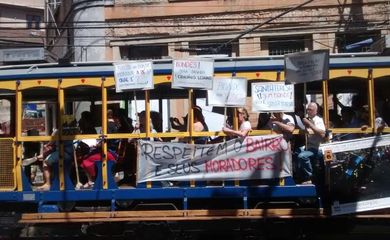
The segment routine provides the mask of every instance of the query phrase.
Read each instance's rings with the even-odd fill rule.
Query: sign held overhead
[[[320,81],[329,79],[329,50],[315,50],[315,51],[295,53],[285,55],[285,75],[286,83],[290,83],[294,84],[299,83],[303,83],[315,81]]]
[[[128,90],[151,89],[154,87],[153,82],[153,63],[148,61],[144,61],[140,62],[132,62],[118,63],[114,63],[114,72],[115,80],[116,92],[120,92]]]
[[[213,89],[208,91],[208,105],[211,106],[232,107],[245,106],[246,102],[247,90],[247,79],[243,78],[214,78]]]
[[[257,83],[252,83],[251,90],[252,88],[252,111],[257,112],[294,112],[294,85],[287,85],[283,83],[277,83],[267,82],[263,83],[259,82]]]
[[[172,88],[188,88],[205,89],[210,90],[212,89],[214,70],[214,62],[212,59],[208,59],[196,60],[193,59],[189,60],[173,60],[173,75]]]

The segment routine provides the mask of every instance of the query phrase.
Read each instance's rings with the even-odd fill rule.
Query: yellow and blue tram
[[[45,64],[0,67],[1,130],[0,135],[0,198],[2,212],[17,210],[19,223],[109,222],[203,220],[240,219],[256,219],[268,217],[302,217],[313,218],[327,216],[326,209],[329,205],[329,177],[325,170],[321,186],[314,184],[305,185],[297,184],[292,176],[273,179],[256,183],[237,178],[223,181],[150,181],[138,183],[132,177],[118,184],[115,164],[107,159],[110,141],[125,142],[128,147],[140,139],[164,139],[185,138],[190,140],[199,137],[213,138],[226,136],[217,128],[204,132],[194,132],[193,127],[193,118],[190,113],[188,128],[178,131],[171,130],[168,120],[178,106],[190,112],[199,99],[206,98],[206,90],[172,89],[172,60],[153,60],[155,89],[126,92],[115,92],[114,65],[109,62],[57,64]],[[331,55],[329,67],[329,80],[307,83],[305,90],[300,86],[295,86],[296,98],[311,98],[323,107],[322,113],[326,126],[334,134],[375,133],[375,116],[379,109],[386,121],[388,113],[384,108],[389,99],[390,57],[371,54]],[[267,81],[284,82],[284,62],[282,57],[223,58],[214,59],[214,76],[234,76],[247,78],[249,83]],[[89,189],[76,189],[75,164],[64,159],[66,141],[80,141],[85,139],[96,139],[100,140],[99,153],[100,158],[95,164],[97,171],[95,185]],[[360,94],[370,116],[367,128],[345,128],[332,126],[332,109],[336,109],[331,99],[338,94]],[[41,190],[36,186],[39,181],[39,167],[26,166],[22,162],[29,157],[28,149],[32,146],[41,151],[46,142],[56,142],[59,150],[59,160],[52,168],[50,189]],[[145,111],[144,131],[110,133],[108,127],[108,109],[121,109],[135,120],[137,108]],[[76,123],[85,109],[93,113],[94,126],[98,129],[96,134],[78,134]],[[132,165],[133,177],[137,169],[137,151],[127,151],[124,164]],[[154,110],[162,115],[163,128],[152,132],[151,114]],[[273,134],[272,130],[254,130],[249,135],[254,136]],[[383,133],[390,133],[390,128],[385,127]],[[58,134],[52,135],[53,129],[58,129]],[[104,205],[105,211],[95,210]],[[257,113],[250,116],[256,121]],[[248,97],[250,97],[250,87],[248,83]],[[235,125],[237,129],[237,120],[234,114]],[[86,209],[81,214],[79,209]]]

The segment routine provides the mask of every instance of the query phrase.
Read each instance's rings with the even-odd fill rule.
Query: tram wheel
[[[133,205],[134,201],[132,200],[127,200],[123,201],[115,201],[116,206],[121,209],[128,209]]]
[[[69,212],[73,210],[76,205],[76,202],[74,201],[66,201],[62,202],[58,202],[57,205],[58,209],[62,212]]]

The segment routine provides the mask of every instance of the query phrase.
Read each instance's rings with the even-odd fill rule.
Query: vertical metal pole
[[[193,89],[189,89],[188,92],[188,113],[187,124],[190,137],[190,143],[192,144],[194,143],[193,136],[194,126],[193,101]],[[190,183],[190,187],[195,187],[195,185],[196,185],[194,180],[191,180]]]
[[[16,95],[15,99],[16,101],[15,122],[15,140],[16,144],[15,148],[16,164],[16,174],[17,190],[19,191],[23,191],[22,170],[22,148],[20,140],[21,136],[22,128],[22,93],[19,89],[19,85],[20,83],[18,80],[16,83]]]
[[[145,126],[146,137],[149,138],[150,138],[151,134],[151,124],[150,118],[151,120],[150,111],[150,95],[149,90],[146,90],[145,93]]]
[[[58,128],[58,135],[60,155],[58,167],[60,190],[64,190],[65,188],[64,167],[64,144],[62,140],[63,132],[63,118],[65,113],[64,104],[64,91],[61,87],[62,79],[59,79],[58,82],[58,90],[57,88],[58,94],[58,116],[57,120]]]
[[[107,164],[107,141],[106,137],[107,133],[107,89],[105,86],[105,78],[102,78],[101,83],[102,111],[102,131],[103,139],[102,137],[103,142],[102,147],[102,167],[103,189],[108,189]]]
[[[368,93],[369,109],[370,123],[370,127],[372,127],[374,133],[376,132],[375,121],[375,97],[374,88],[373,69],[368,69]]]
[[[328,101],[328,94],[329,96],[328,89],[328,82],[327,80],[323,80],[322,82],[322,86],[323,102],[323,117],[325,124],[326,128],[329,128],[329,118]]]
[[[146,139],[150,138],[151,133],[150,122],[150,100],[149,91],[147,90],[145,90],[145,117],[144,121],[146,121],[143,123],[145,127]],[[147,188],[151,188],[152,187],[152,183],[153,182],[149,181],[145,183]],[[138,170],[138,165],[137,168]],[[139,122],[139,119],[138,120]]]

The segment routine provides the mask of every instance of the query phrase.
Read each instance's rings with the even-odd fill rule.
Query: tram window
[[[22,129],[23,135],[27,135],[27,131],[34,129],[38,131],[40,136],[49,136],[53,130],[57,128],[56,117],[56,103],[50,102],[23,102],[22,123]]]
[[[11,102],[7,99],[0,99],[0,136],[6,136],[11,134]]]
[[[206,101],[207,103],[206,98],[198,98],[200,99],[196,99],[196,105],[200,107],[201,107],[203,115],[204,115],[205,121],[208,127],[209,131],[221,131],[221,130],[224,125],[224,109],[221,107],[217,107],[207,106]]]
[[[390,81],[389,77],[385,77],[383,78],[377,79],[374,84],[375,88],[375,119],[376,117],[375,122],[376,128],[381,127],[388,127],[390,123],[390,94],[388,90],[390,86]]]
[[[170,85],[166,84],[160,84],[155,86],[155,89],[151,90],[150,93],[151,98],[150,100],[151,122],[156,133],[157,132],[172,132],[179,131],[183,132],[187,131],[186,116],[188,112],[188,108],[189,104],[188,99],[188,90],[180,89],[172,89]],[[145,110],[145,106],[141,101],[138,105],[137,111],[141,112]],[[180,122],[180,126],[179,128],[171,121],[176,117]],[[132,117],[135,117],[135,105],[133,100],[132,105]]]
[[[65,135],[74,134],[80,131],[79,127],[79,122],[83,115],[83,112],[89,112],[88,123],[90,130],[88,130],[89,134],[100,133],[101,129],[101,113],[100,116],[97,112],[97,103],[101,101],[101,89],[97,87],[85,86],[79,86],[75,87],[71,87],[64,90],[64,94],[65,106],[72,106],[73,114],[67,114],[63,122],[63,134]]]
[[[331,127],[336,128],[360,128],[364,125],[369,124],[368,103],[367,92],[368,86],[368,82],[366,79],[354,78],[340,78],[329,81],[329,104],[329,119]]]

